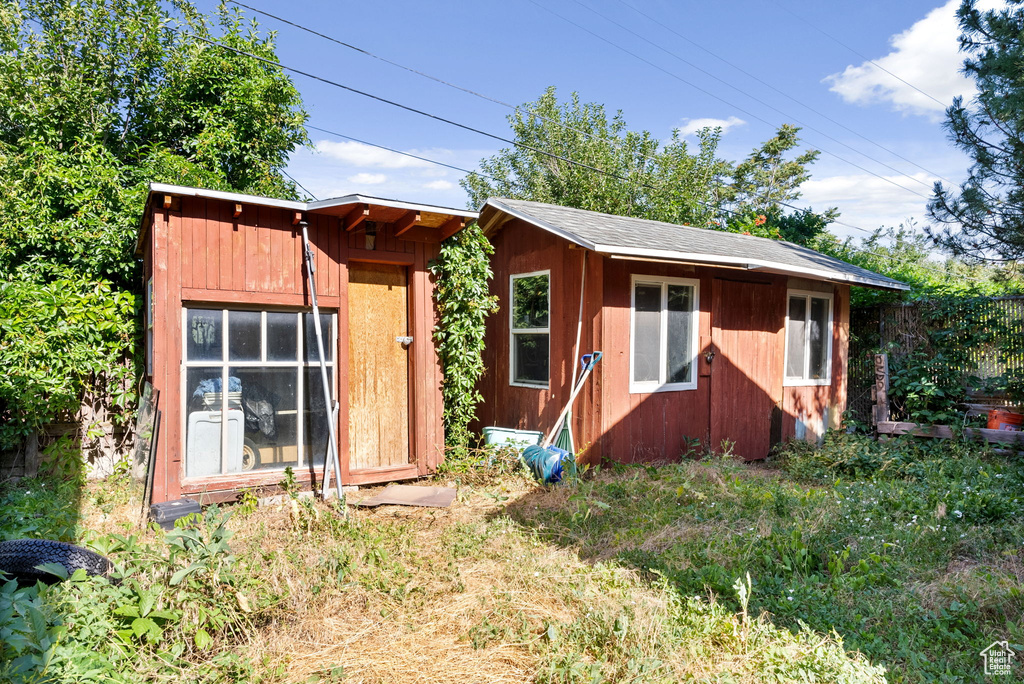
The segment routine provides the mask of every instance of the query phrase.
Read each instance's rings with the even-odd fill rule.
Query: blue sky
[[[823,151],[797,204],[816,208],[839,207],[842,223],[868,230],[914,219],[926,223],[925,203],[934,179],[961,180],[968,160],[951,147],[942,128],[943,108],[958,93],[970,97],[973,85],[957,72],[963,57],[957,51],[956,0],[944,4],[925,0],[834,2],[774,0],[695,3],[660,0],[536,0],[345,3],[268,0],[244,0],[250,4],[385,58],[503,102],[519,104],[536,99],[548,86],[622,112],[629,126],[667,138],[675,127],[687,132],[702,124],[724,125],[720,157],[741,159],[785,122],[801,126],[803,145]],[[508,136],[508,108],[451,88],[249,11],[267,29],[278,30],[278,55],[283,64],[498,135]],[[312,130],[316,150],[294,153],[287,170],[317,198],[357,193],[464,208],[467,199],[457,183],[462,173]],[[293,76],[310,114],[310,125],[468,169],[503,146],[494,140],[300,76]],[[865,236],[864,232],[840,224],[833,229],[840,235]]]

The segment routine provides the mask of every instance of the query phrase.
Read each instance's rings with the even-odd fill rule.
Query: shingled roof
[[[487,234],[493,233],[501,223],[501,214],[521,219],[589,250],[614,257],[646,259],[736,267],[892,290],[909,290],[909,285],[789,242],[649,220],[625,217],[536,202],[491,197],[480,211],[480,222]]]

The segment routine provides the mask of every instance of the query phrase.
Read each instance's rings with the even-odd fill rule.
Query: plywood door
[[[711,446],[717,450],[725,439],[732,443],[734,454],[748,460],[765,458],[770,450],[774,421],[780,421],[776,406],[781,390],[781,371],[779,351],[779,334],[784,320],[777,291],[771,284],[715,279],[712,312],[712,343],[715,354],[711,366],[711,399],[710,424]]]
[[[408,336],[408,315],[407,272],[404,266],[352,262],[349,266],[348,316],[349,354],[349,471],[399,467],[409,464],[409,351],[395,338]]]

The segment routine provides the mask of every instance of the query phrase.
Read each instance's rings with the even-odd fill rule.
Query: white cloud
[[[721,127],[723,134],[727,133],[730,129],[739,126],[743,125],[747,122],[737,117],[731,116],[727,119],[704,118],[690,119],[683,119],[682,124],[679,130],[682,136],[690,136],[705,128],[712,128]]]
[[[387,175],[383,174],[361,173],[356,174],[345,179],[350,183],[362,185],[378,185],[386,182],[388,179]]]
[[[960,73],[964,56],[958,49],[959,26],[956,17],[956,12],[961,0],[949,0],[943,6],[933,10],[905,31],[889,39],[893,49],[889,54],[857,66],[849,65],[843,72],[830,75],[824,81],[847,102],[865,105],[877,103],[887,103],[899,112],[926,116],[934,120],[940,120],[945,109],[958,94],[968,99],[975,93],[974,82]],[[984,9],[995,7],[997,2],[978,3]]]
[[[841,214],[839,221],[865,230],[858,230],[835,224],[829,229],[842,236],[866,237],[868,231],[881,227],[896,227],[912,217],[919,227],[927,220],[926,199],[915,194],[930,196],[929,188],[916,181],[920,181],[930,186],[937,178],[924,173],[918,173],[911,176],[898,176],[881,177],[863,174],[834,176],[809,180],[800,186],[801,198],[795,203],[800,206],[810,206],[819,212],[831,207],[837,207]],[[892,184],[898,183],[902,188]]]
[[[449,190],[455,187],[455,185],[449,181],[443,180],[436,180],[424,184],[425,188],[433,190]]]
[[[360,167],[383,168],[391,169],[432,167],[431,163],[379,148],[352,141],[342,142],[324,140],[316,142],[316,149],[323,156],[333,160]]]

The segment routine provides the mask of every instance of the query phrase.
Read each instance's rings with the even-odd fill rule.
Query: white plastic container
[[[221,475],[221,437],[222,413],[218,411],[196,411],[189,414],[186,453],[186,478]],[[243,412],[239,410],[228,410],[228,438],[227,473],[242,472],[242,459],[244,439],[244,425]]]

